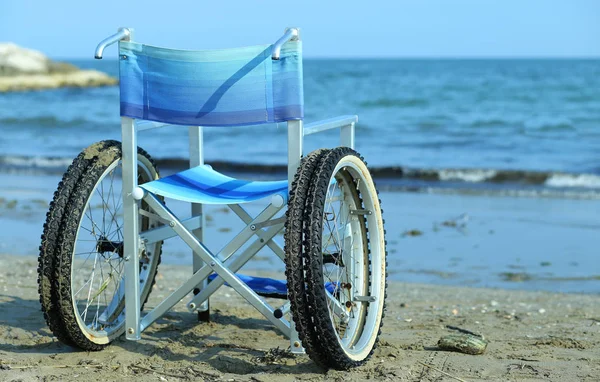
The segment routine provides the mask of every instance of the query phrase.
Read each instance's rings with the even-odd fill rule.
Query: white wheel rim
[[[341,220],[333,230],[344,232],[344,237],[337,235],[337,242],[345,241],[342,249],[343,267],[334,266],[345,274],[339,282],[347,283],[351,280],[350,285],[337,285],[333,295],[327,292],[329,313],[339,344],[351,359],[361,360],[367,357],[373,347],[379,330],[383,308],[385,289],[385,245],[379,201],[374,184],[364,163],[352,154],[341,159],[334,170],[329,183],[324,209],[322,242],[324,257],[330,255],[329,245],[332,240],[330,219],[333,202],[340,201],[338,209],[344,213],[337,216],[347,217]],[[370,246],[370,256],[362,232],[362,224],[360,220],[363,215],[366,219],[366,224],[369,229],[368,238]],[[324,265],[323,270],[325,282],[333,282],[328,273],[328,265]],[[340,311],[343,307],[347,310],[346,325],[339,325],[344,318]],[[349,187],[355,187],[363,201],[362,207],[354,192]],[[370,214],[362,214],[360,210],[372,211]],[[373,298],[376,300],[368,303],[366,298]],[[350,175],[355,182],[350,181],[346,175]],[[340,231],[339,225],[345,225]],[[355,210],[352,215],[350,209]],[[340,294],[338,289],[343,290]]]
[[[87,200],[79,223],[72,255],[71,278],[71,299],[77,322],[83,334],[91,341],[98,344],[107,344],[123,332],[125,320],[124,299],[124,261],[116,251],[109,253],[101,253],[97,252],[100,235],[112,243],[123,243],[122,220],[118,217],[122,209],[122,191],[115,188],[115,181],[119,178],[121,160],[114,162],[103,172]],[[154,263],[142,266],[140,270],[140,287],[142,302],[149,291],[149,282]],[[139,163],[139,175],[146,180],[154,179],[155,175],[144,157]],[[156,262],[158,255],[156,251],[157,247],[149,248],[151,262]],[[94,217],[94,211],[99,212],[97,201],[107,208],[102,208],[102,218]],[[92,268],[90,272],[85,271],[86,266]],[[106,180],[110,180],[110,185],[105,185]],[[85,256],[85,261],[79,258]]]

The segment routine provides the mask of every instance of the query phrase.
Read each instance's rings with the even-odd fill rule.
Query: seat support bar
[[[238,271],[260,250],[266,245],[266,240],[262,239],[258,239],[250,245],[242,254],[233,259],[229,262],[227,262],[227,268],[234,272]],[[196,305],[206,299],[225,283],[224,279],[220,277],[217,277],[208,284],[207,288],[202,291],[191,300],[188,304],[188,309],[192,303]],[[272,227],[265,232],[265,236],[269,240],[277,234],[281,230],[281,226],[277,227]]]
[[[195,285],[207,279],[209,275],[213,273],[212,268],[205,264],[201,269],[194,273],[192,277],[183,284],[151,311],[142,318],[141,326],[143,331],[150,325],[159,318],[191,292]],[[225,262],[227,267],[236,273],[241,267],[251,259],[254,254],[265,245],[258,239],[253,243],[239,256],[235,260],[231,259]],[[188,306],[193,303],[198,306],[204,301],[208,299],[218,288],[210,287],[219,281],[215,279],[204,289],[187,304]],[[276,235],[279,230],[277,227],[272,227],[271,230],[267,230],[266,234],[272,237]]]
[[[270,305],[263,300],[242,281],[229,269],[225,265],[220,259],[215,256],[187,230],[169,209],[160,200],[148,192],[144,199],[154,211],[162,217],[173,222],[173,229],[196,254],[201,257],[204,262],[245,299],[286,335],[290,332],[290,325],[288,321],[282,318],[276,320],[273,314],[274,310]]]
[[[265,240],[267,246],[283,261],[285,261],[285,253],[283,249],[275,242],[271,238],[267,239],[267,232],[260,229],[254,233],[261,239]],[[229,207],[245,224],[249,225],[253,219],[241,206],[237,205],[229,205]]]
[[[210,267],[205,264],[201,267],[193,272],[193,276],[182,285],[146,315],[142,319],[142,331],[164,314],[194,289],[198,285],[204,282],[213,271]],[[239,240],[239,247],[231,247],[225,246],[217,255],[226,260],[248,240]],[[267,220],[277,213],[270,204],[254,219],[250,221],[257,221]],[[203,293],[201,299],[197,296],[192,300],[197,307],[207,300],[212,293]],[[193,257],[199,257],[195,252]],[[235,236],[238,239],[241,233]],[[255,254],[251,253],[249,259]],[[167,227],[172,230],[174,228]]]
[[[253,236],[255,232],[249,227],[253,224],[257,224],[262,222],[267,221],[279,211],[281,210],[281,207],[276,207],[270,204],[245,227],[228,243],[217,253],[223,260],[227,259],[240,248]]]
[[[140,235],[141,240],[146,244],[151,244],[160,241],[168,239],[176,236],[176,234],[170,226],[166,225],[149,230],[141,232]],[[202,221],[201,216],[194,216],[181,222],[187,229],[192,231],[198,229],[202,227]]]

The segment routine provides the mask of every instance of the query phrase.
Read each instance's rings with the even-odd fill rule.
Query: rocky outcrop
[[[116,85],[118,80],[104,73],[94,70],[81,70],[70,64],[62,62],[56,62],[51,60],[39,51],[23,48],[11,43],[0,43],[0,92],[46,89],[65,87],[91,87]]]
[[[94,87],[114,85],[118,83],[117,79],[113,78],[102,72],[94,70],[79,70],[79,71],[68,73],[43,74],[8,76],[0,76],[0,93],[4,92],[29,90],[52,89],[64,87]]]

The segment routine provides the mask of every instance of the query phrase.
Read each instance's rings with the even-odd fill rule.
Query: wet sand
[[[37,298],[36,270],[37,260],[34,256],[0,255],[0,381],[78,380],[101,381],[137,380],[184,381],[264,381],[323,380],[356,381],[369,380],[445,381],[460,380],[515,381],[519,380],[596,381],[600,372],[600,298],[596,295],[566,294],[398,283],[390,282],[388,305],[380,346],[367,364],[350,372],[324,371],[313,364],[307,356],[288,357],[284,351],[290,342],[230,289],[223,287],[211,301],[213,322],[206,324],[199,324],[182,303],[143,333],[141,342],[132,342],[120,339],[101,352],[85,352],[65,346],[53,338],[44,321]],[[455,332],[447,326],[463,328],[484,335],[490,342],[483,356],[443,351],[437,348],[439,337]],[[152,306],[188,275],[188,268],[175,265],[160,265],[157,283],[148,304]]]
[[[391,280],[396,281],[446,285],[511,289],[544,290],[553,292],[600,293],[600,262],[597,257],[597,249],[600,245],[600,200],[519,197],[384,191],[381,194],[387,231],[389,274]],[[0,252],[18,255],[36,255],[47,206],[58,181],[54,176],[0,175]],[[242,222],[229,210],[220,206],[207,206],[207,234],[204,240],[208,247],[216,251],[231,239],[232,235],[243,228]],[[191,258],[189,248],[180,240],[170,240],[165,243],[163,264],[188,264]],[[254,269],[282,269],[282,262],[265,248],[249,266]],[[168,200],[169,207],[179,216],[189,216],[189,204]],[[265,207],[264,202],[248,203],[245,207],[254,216]],[[282,236],[275,238],[282,244]]]

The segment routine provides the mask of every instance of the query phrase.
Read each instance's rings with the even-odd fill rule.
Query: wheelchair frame
[[[140,121],[121,116],[124,231],[124,243],[125,275],[125,317],[126,339],[139,340],[143,331],[193,291],[195,296],[186,304],[190,311],[206,312],[208,308],[208,298],[226,282],[238,293],[290,339],[290,348],[293,353],[302,354],[304,350],[292,321],[284,318],[285,313],[290,313],[290,301],[278,308],[272,307],[235,274],[245,264],[260,250],[267,246],[283,261],[286,253],[273,239],[283,228],[286,217],[272,218],[286,206],[287,199],[278,194],[273,196],[268,206],[255,217],[250,216],[239,204],[226,204],[247,226],[217,253],[211,252],[203,243],[205,222],[202,203],[191,203],[192,218],[181,221],[157,197],[137,185],[137,134],[142,131],[169,126],[170,124],[148,121]],[[193,251],[193,275],[160,303],[142,317],[140,305],[139,266],[140,253],[146,245],[158,242],[179,235]],[[354,149],[356,116],[341,116],[304,125],[303,120],[287,120],[288,167],[287,171],[289,188],[299,166],[303,151],[303,140],[305,136],[333,129],[340,128],[340,145]],[[189,136],[190,168],[204,164],[203,147],[203,126],[189,126]],[[133,41],[133,30],[129,28],[120,28],[117,33],[102,41],[96,48],[95,57],[101,60],[105,47],[121,41]],[[288,41],[301,39],[299,28],[287,28],[281,38],[273,45],[272,58],[277,61],[282,45]],[[164,223],[165,225],[139,233],[138,225],[140,214]],[[140,200],[145,201],[156,214],[150,213],[139,209]],[[251,239],[256,239],[240,254],[234,258],[234,254]],[[207,284],[208,276],[214,272],[219,276]]]

